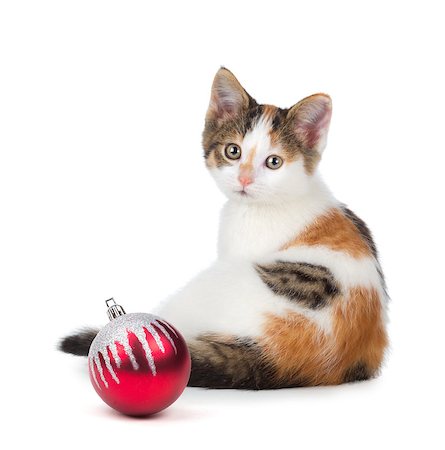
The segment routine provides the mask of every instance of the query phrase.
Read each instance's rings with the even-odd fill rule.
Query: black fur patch
[[[89,349],[93,340],[96,336],[99,330],[93,329],[85,329],[75,334],[71,335],[65,337],[59,342],[58,349],[63,352],[73,354],[79,356],[88,356]]]
[[[349,368],[346,372],[344,376],[343,382],[346,383],[358,381],[362,381],[370,379],[371,377],[369,370],[365,364],[361,363],[358,363],[353,366]]]
[[[366,223],[352,211],[344,205],[341,208],[346,217],[350,219],[356,227],[358,231],[367,244],[377,262],[377,269],[381,280],[382,286],[386,294],[388,296],[385,278],[378,259],[378,253],[376,245],[373,239],[372,234]]]
[[[192,368],[188,386],[221,389],[242,389],[249,390],[272,389],[281,387],[274,378],[274,371],[271,365],[267,364],[262,357],[261,350],[257,344],[250,339],[234,338],[228,339],[211,335],[203,335],[188,344],[192,361]]]
[[[287,112],[288,114],[288,109],[278,108],[277,109],[273,118],[272,123],[272,130],[275,131],[279,130],[286,118]]]
[[[243,125],[243,132],[244,136],[249,130],[251,130],[258,121],[262,115],[264,111],[264,105],[259,105],[255,103],[255,105],[251,107],[250,108],[247,112],[242,121]]]
[[[373,255],[376,259],[378,257],[376,245],[375,244],[371,233],[368,227],[364,221],[360,218],[352,211],[345,206],[342,206],[342,210],[346,217],[351,220],[356,227],[360,234],[367,244]]]
[[[319,309],[330,304],[331,300],[340,293],[340,289],[331,272],[325,267],[307,263],[278,261],[268,265],[256,265],[256,269],[262,280],[275,294],[287,297],[289,300],[297,302],[309,308],[315,309]]]

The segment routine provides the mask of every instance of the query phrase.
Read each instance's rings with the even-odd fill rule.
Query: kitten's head
[[[209,107],[207,112],[203,137],[204,154],[207,166],[221,189],[228,197],[243,201],[262,202],[271,202],[291,199],[303,194],[307,190],[326,143],[327,134],[331,115],[331,98],[324,94],[316,94],[302,100],[289,109],[283,109],[270,105],[259,105],[244,89],[232,73],[222,67],[217,73],[213,82]]]

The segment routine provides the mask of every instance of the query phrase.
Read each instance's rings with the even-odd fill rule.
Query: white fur
[[[277,170],[268,169],[264,163],[269,154],[280,154],[281,148],[272,148],[268,132],[269,124],[263,120],[237,144],[241,146],[243,157],[229,166],[213,169],[212,174],[222,190],[230,198],[222,210],[218,247],[218,259],[214,264],[195,278],[183,289],[162,303],[156,313],[178,327],[188,340],[202,333],[217,333],[256,337],[262,335],[266,314],[283,316],[292,311],[305,315],[327,333],[331,331],[331,309],[311,310],[274,294],[262,281],[254,268],[254,264],[279,260],[305,262],[326,266],[345,289],[355,286],[376,287],[384,298],[376,266],[376,261],[372,258],[355,259],[342,252],[337,252],[320,246],[291,248],[280,252],[281,247],[295,237],[317,217],[338,204],[317,174],[309,175],[305,172],[302,161],[286,162]],[[246,161],[254,147],[256,151],[253,166],[254,182],[248,186],[247,196],[239,196],[240,184],[238,180],[239,165]]]
[[[299,233],[317,217],[338,204],[318,176],[314,175],[307,182],[309,188],[291,201],[284,202],[278,199],[274,202],[268,203],[252,202],[246,201],[242,198],[237,198],[226,203],[221,214],[221,221],[218,245],[218,256],[225,259],[232,258],[243,258],[252,261],[276,251]]]

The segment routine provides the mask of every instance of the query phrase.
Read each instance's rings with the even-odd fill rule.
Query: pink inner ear
[[[298,108],[296,120],[296,132],[308,147],[312,148],[317,146],[326,135],[328,130],[332,111],[329,97],[320,95],[313,99],[310,98]]]
[[[222,118],[237,115],[243,105],[243,99],[242,94],[238,92],[230,86],[221,86],[216,89],[212,94],[212,107],[214,115],[218,118]]]
[[[233,115],[237,113],[239,108],[239,101],[238,104],[234,98],[234,94],[230,94],[226,92],[219,92],[215,97],[213,101],[216,107],[216,113],[219,119],[220,118],[226,115]]]

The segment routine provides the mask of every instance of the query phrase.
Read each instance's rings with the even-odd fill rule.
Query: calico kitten
[[[189,385],[213,388],[263,389],[299,386],[329,385],[367,379],[378,374],[388,342],[385,326],[387,296],[374,242],[365,223],[334,198],[319,176],[317,166],[325,146],[331,115],[331,99],[323,93],[307,97],[289,109],[259,104],[248,94],[229,70],[222,68],[215,75],[203,135],[203,143],[206,166],[228,199],[222,211],[217,261],[179,292],[161,304],[155,313],[174,324],[186,337],[192,357],[192,371]],[[96,331],[91,330],[63,339],[60,349],[75,354],[86,354]]]

